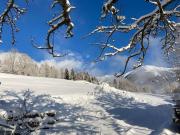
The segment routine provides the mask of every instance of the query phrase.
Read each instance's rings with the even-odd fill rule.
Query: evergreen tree
[[[70,80],[69,72],[67,68],[66,67],[64,74],[64,79],[69,80]]]

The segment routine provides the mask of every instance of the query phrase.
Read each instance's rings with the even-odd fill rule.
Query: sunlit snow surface
[[[41,112],[45,111],[50,110],[56,111],[59,120],[53,128],[49,130],[39,130],[33,133],[35,135],[51,134],[56,135],[146,135],[150,134],[155,135],[169,135],[178,134],[176,129],[173,127],[171,119],[172,115],[172,109],[171,96],[155,95],[140,93],[133,93],[115,89],[104,83],[100,85],[93,84],[83,81],[71,81],[60,79],[33,77],[6,74],[0,73],[0,79],[1,83],[0,90],[0,95],[2,96],[0,100],[0,106],[1,112],[5,112],[12,108],[16,108],[21,100],[18,99],[22,98],[22,91],[27,90],[32,90],[32,94],[31,98],[33,103],[29,108]]]

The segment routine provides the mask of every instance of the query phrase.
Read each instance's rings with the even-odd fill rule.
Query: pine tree
[[[64,79],[69,80],[70,80],[69,72],[67,68],[66,67],[64,74]]]

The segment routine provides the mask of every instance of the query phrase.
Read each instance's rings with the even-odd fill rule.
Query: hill
[[[98,85],[92,84],[85,81],[75,81],[59,79],[48,78],[6,74],[0,73],[1,86],[0,87],[0,114],[7,114],[11,110],[15,111],[16,116],[21,111],[25,101],[26,101],[26,109],[32,112],[37,112],[56,111],[56,124],[48,130],[43,130],[43,128],[39,128],[34,134],[51,134],[56,135],[62,134],[69,135],[80,134],[113,135],[132,135],[136,134],[140,135],[157,134],[173,134],[175,131],[171,127],[171,106],[170,97],[166,96],[154,95],[142,93],[134,93],[118,90],[105,83]],[[1,124],[5,121],[0,118]],[[23,92],[23,90],[29,90],[30,91]]]

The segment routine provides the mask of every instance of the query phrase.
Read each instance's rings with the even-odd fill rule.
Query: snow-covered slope
[[[171,128],[171,108],[170,97],[140,93],[133,93],[115,89],[104,83],[100,85],[96,85],[83,81],[69,81],[60,79],[56,79],[35,77],[29,77],[17,75],[4,74],[0,73],[0,79],[1,83],[0,90],[0,113],[5,111],[6,112],[11,109],[17,109],[21,102],[23,97],[23,92],[21,91],[29,89],[33,91],[32,92],[29,97],[31,100],[31,105],[27,106],[32,110],[43,112],[48,110],[52,110],[57,113],[58,121],[54,127],[50,130],[39,130],[34,133],[36,135],[40,134],[43,135],[51,134],[56,135],[122,135],[146,135],[150,134],[157,135],[170,135],[175,134],[176,131]]]
[[[157,67],[155,66],[146,65],[129,72],[123,76],[132,82],[143,87],[149,88],[150,91],[154,93],[163,93],[170,92],[170,88],[171,84],[175,81],[175,74],[172,68]]]

